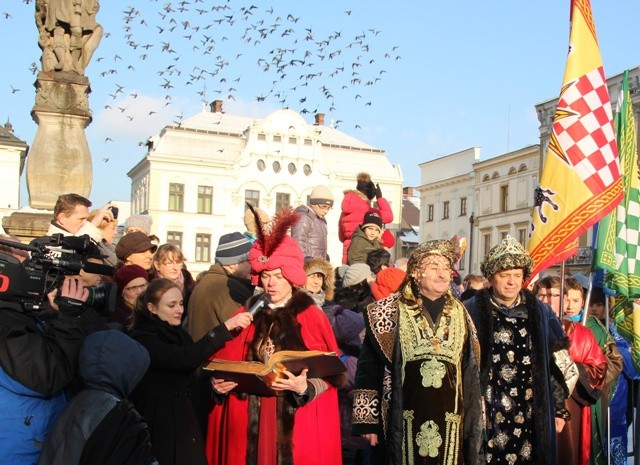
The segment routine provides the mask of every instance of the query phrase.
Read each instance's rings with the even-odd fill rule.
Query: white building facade
[[[531,223],[531,213],[534,203],[534,193],[539,181],[539,171],[540,149],[539,145],[534,145],[474,164],[475,180],[475,214],[472,241],[477,245],[472,251],[470,273],[480,273],[480,264],[488,254],[489,250],[508,235],[514,237],[526,247]]]
[[[421,186],[417,189],[420,193],[420,242],[441,239],[450,239],[455,235],[465,237],[469,242],[469,234],[475,206],[475,178],[473,166],[480,158],[480,148],[474,147],[420,164],[421,176]],[[469,247],[459,263],[460,270],[468,270]]]
[[[8,121],[4,126],[0,126],[0,171],[3,175],[2,187],[0,195],[0,220],[19,210],[20,206],[20,180],[29,148],[27,144],[15,136],[11,125]]]
[[[380,184],[384,197],[389,200],[394,213],[394,222],[386,227],[397,231],[401,215],[403,178],[400,167],[389,162],[386,153],[324,124],[323,115],[316,115],[316,124],[308,124],[300,114],[288,109],[279,110],[262,119],[223,113],[221,101],[215,101],[210,109],[183,121],[179,126],[168,126],[149,140],[147,155],[127,173],[132,181],[131,204],[132,214],[142,213],[151,215],[154,220],[152,231],[161,241],[178,244],[187,258],[189,270],[195,274],[208,268],[213,261],[219,237],[228,232],[246,230],[243,219],[247,201],[256,205],[272,216],[282,207],[306,204],[312,189],[318,185],[326,185],[331,189],[335,200],[334,207],[327,216],[329,238],[328,245],[332,265],[340,265],[343,245],[338,241],[338,223],[343,192],[355,188],[357,174],[364,171],[370,174],[373,181]]]

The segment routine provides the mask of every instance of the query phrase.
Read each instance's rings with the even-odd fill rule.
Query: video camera
[[[76,275],[82,270],[88,273],[112,276],[115,271],[114,267],[84,261],[89,257],[96,256],[97,246],[87,235],[77,237],[56,234],[36,239],[29,245],[0,239],[0,244],[12,248],[30,251],[31,257],[22,263],[14,257],[0,252],[0,301],[18,303],[24,311],[41,311],[49,308],[47,294],[62,285],[65,276]],[[87,288],[90,296],[85,303],[101,314],[108,315],[114,312],[115,307],[116,287],[115,283],[105,283],[101,285]]]

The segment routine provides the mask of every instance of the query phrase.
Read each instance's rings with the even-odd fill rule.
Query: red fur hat
[[[249,253],[249,259],[251,266],[251,276],[253,284],[258,284],[259,276],[262,271],[271,271],[279,268],[284,276],[293,286],[302,286],[306,283],[307,275],[304,269],[304,255],[298,243],[287,234],[288,229],[298,220],[299,216],[292,208],[288,207],[277,213],[272,222],[269,234],[265,234],[262,227],[257,228],[258,236]],[[256,224],[261,225],[260,218],[256,215]]]

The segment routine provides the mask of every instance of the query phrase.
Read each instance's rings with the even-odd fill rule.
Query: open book
[[[268,360],[266,364],[254,361],[232,361],[217,359],[208,362],[202,367],[214,377],[238,383],[232,392],[242,392],[264,396],[273,396],[279,394],[270,387],[275,380],[287,376],[282,372],[286,369],[295,375],[299,375],[305,367],[309,370],[307,374],[307,378],[321,378],[339,374],[346,371],[346,367],[335,352],[311,351],[304,351],[282,350],[274,353]]]

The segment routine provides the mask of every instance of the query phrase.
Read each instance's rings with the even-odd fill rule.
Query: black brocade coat
[[[538,301],[532,292],[522,289],[521,295],[528,317],[528,331],[531,336],[532,349],[531,354],[533,381],[534,426],[533,451],[536,465],[554,465],[556,461],[556,447],[555,414],[556,408],[564,407],[564,401],[567,395],[562,375],[553,362],[553,352],[568,349],[568,341],[559,321],[548,306]],[[476,327],[480,344],[481,356],[480,375],[482,392],[484,396],[489,380],[489,374],[492,364],[494,330],[492,310],[500,311],[491,302],[491,289],[483,289],[464,303]]]
[[[147,348],[151,361],[149,369],[132,394],[131,399],[139,412],[148,421],[153,453],[160,465],[206,465],[203,435],[200,428],[192,399],[199,366],[233,337],[223,323],[215,328],[213,336],[207,335],[194,343],[189,335],[179,326],[171,326],[146,310],[139,314],[131,336]]]

